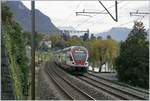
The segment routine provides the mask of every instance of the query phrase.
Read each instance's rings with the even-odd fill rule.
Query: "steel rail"
[[[148,95],[149,95],[149,92],[147,91],[136,88],[135,88],[131,86],[120,83],[119,83],[115,81],[114,81],[101,77],[88,72],[88,73],[86,74],[91,75],[99,79],[102,79],[106,81],[107,82],[108,82],[118,85],[125,87],[127,87],[131,89],[132,90],[138,91],[139,92],[144,93]]]
[[[68,98],[70,100],[76,100],[63,88],[55,78],[49,71],[49,70],[46,71],[50,77],[54,82],[65,94]]]
[[[80,77],[77,78],[79,79],[97,88],[102,90],[107,93],[112,95],[120,99],[121,100],[128,100],[128,99],[115,93],[112,91],[103,87],[104,86],[99,86],[95,84],[94,84],[91,82],[87,80]]]
[[[101,81],[96,80],[91,78],[87,76],[84,76],[85,78],[89,80],[89,81],[86,80],[80,77],[79,78],[89,83],[94,86],[99,87],[97,88],[101,88],[101,87],[96,85],[96,84],[90,82],[90,80],[97,83],[102,85],[106,87],[101,89],[103,89],[103,90],[107,91],[107,92],[112,94],[116,96],[125,99],[123,100],[131,99],[135,99],[146,100],[146,99],[140,96],[136,95],[132,93],[132,94],[127,91],[120,89],[116,87],[114,87]],[[118,93],[114,92],[114,90],[119,92],[121,93]],[[113,90],[109,90],[110,89],[111,89]],[[128,94],[128,99],[127,97]]]
[[[79,92],[83,94],[85,96],[90,100],[96,100],[94,98],[82,90],[77,87],[77,86],[72,84],[71,82],[67,80],[59,74],[54,70],[51,68],[51,71],[52,69],[54,73],[58,75],[56,76],[58,76],[62,79],[68,84],[78,91]]]

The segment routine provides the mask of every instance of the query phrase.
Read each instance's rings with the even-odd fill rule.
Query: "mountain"
[[[31,12],[28,8],[24,6],[22,2],[18,1],[7,1],[5,2],[6,4],[10,9],[13,12],[15,20],[20,24],[24,31],[32,32],[31,31]],[[41,11],[37,10],[35,10],[35,14],[36,32],[50,34],[55,33],[59,33],[59,29],[53,24],[48,16],[44,15]]]
[[[105,32],[103,32],[96,34],[96,36],[100,36],[104,39],[106,39],[108,34],[109,35],[113,38],[111,39],[115,39],[117,41],[122,41],[120,40],[124,41],[127,37],[131,30],[132,29],[129,29],[125,27],[114,27],[109,30]]]

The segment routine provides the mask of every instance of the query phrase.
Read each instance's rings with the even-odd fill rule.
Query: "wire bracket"
[[[82,12],[76,12],[76,16],[80,16],[78,15],[82,16],[87,16],[91,17],[90,13],[91,14],[109,14],[114,21],[118,22],[118,5],[116,4],[118,4],[116,0],[115,3],[115,18],[108,10],[100,0],[98,0],[101,5],[102,5],[105,10],[104,11],[106,10],[106,12],[100,11],[102,12],[85,12],[85,8]],[[85,15],[85,14],[86,14],[87,15]]]
[[[98,0],[99,2],[107,12],[111,17],[114,21],[118,22],[118,4],[116,0],[115,2],[115,18],[108,10],[100,0]]]

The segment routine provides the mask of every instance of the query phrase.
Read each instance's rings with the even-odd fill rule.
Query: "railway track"
[[[71,83],[63,77],[52,68],[51,69],[50,71],[47,67],[47,72],[48,74],[57,85],[58,87],[59,85],[59,87],[65,95],[67,99],[72,100],[96,100],[94,98],[89,95],[85,92],[80,89],[76,86]]]
[[[75,75],[72,76],[68,73],[62,68],[58,68],[61,66],[57,65],[56,64],[57,68],[54,68],[58,71],[59,71],[60,74],[66,76],[66,77],[69,76],[68,80],[70,81],[77,86],[78,86],[78,88],[82,89],[86,92],[93,97],[94,97],[94,99],[98,100],[102,99],[100,100],[111,100],[109,99],[114,100],[119,100],[119,99],[115,97],[115,98],[111,96],[109,95],[111,94],[108,95],[101,90],[100,91],[96,89],[98,88],[94,89],[90,87],[92,86],[89,87],[89,83],[87,87],[85,84],[85,81],[84,83],[81,79],[80,81],[78,78],[77,79]],[[84,88],[83,86],[84,84]]]
[[[118,85],[111,82],[106,81],[99,78],[93,79],[96,78],[92,75],[86,74],[83,76],[78,76],[78,78],[87,83],[91,84],[93,86],[106,92],[119,98],[119,99],[128,100],[147,100],[149,95],[147,93],[145,97],[145,93],[143,94],[144,93],[140,93],[136,91],[132,92],[134,91],[131,92],[131,89],[123,87],[123,86]]]
[[[130,88],[122,86],[112,82],[109,82],[109,80],[101,79],[93,74],[91,74],[87,73],[82,76],[79,76],[75,77],[78,80],[82,81],[83,83],[87,83],[89,85],[95,87],[93,88],[102,91],[103,91],[107,94],[113,96],[117,99],[124,100],[145,100],[149,99],[149,95],[148,94],[146,95],[142,92],[136,93],[139,91],[133,90],[133,92]],[[73,83],[77,81],[75,80],[69,80],[71,79],[69,75],[67,76],[67,73],[61,69],[60,68],[56,68],[57,66],[54,68],[48,68],[51,69],[46,71],[51,73],[49,73],[49,75],[53,75],[53,79],[54,77],[58,83],[61,87],[60,89],[64,88],[63,92],[65,92],[72,97],[68,97],[68,99],[75,100],[88,100],[86,99],[92,100],[94,100],[98,97],[93,94],[91,94],[88,92],[84,89],[87,93],[83,92],[83,88],[81,87],[77,87],[79,86],[78,83],[74,83],[76,84]],[[91,95],[93,96],[91,98],[90,94]],[[88,89],[88,88],[89,87],[85,88]],[[74,78],[74,76],[72,77]],[[69,76],[69,79],[68,77]],[[140,94],[142,95],[139,95]]]
[[[74,98],[67,92],[66,91],[59,83],[51,73],[47,71],[48,74],[55,84],[61,89],[63,94],[67,100],[74,100]]]
[[[149,94],[149,91],[147,91],[142,89],[136,88],[136,87],[133,87],[126,84],[120,83],[120,82],[116,82],[116,81],[110,80],[103,77],[101,77],[97,75],[92,74],[91,72],[89,72],[87,74],[95,77],[113,83],[113,84],[119,85],[125,88],[125,89],[127,88],[131,90],[137,91],[136,92],[140,92],[140,93],[143,93],[148,95]],[[126,88],[125,87],[126,87]]]

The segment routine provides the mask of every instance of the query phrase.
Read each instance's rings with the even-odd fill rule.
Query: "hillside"
[[[8,7],[9,5],[10,10],[13,12],[15,20],[20,24],[24,31],[32,32],[31,31],[31,12],[28,8],[24,6],[22,2],[18,1],[9,1],[5,2]],[[34,11],[36,12],[35,14],[36,30],[37,32],[42,33],[51,34],[60,32],[59,31],[57,27],[56,29],[56,27],[51,21],[49,17],[45,15],[41,12],[38,10]]]
[[[131,30],[132,29],[130,29],[123,27],[114,27],[109,30],[105,32],[103,32],[96,34],[96,36],[100,36],[104,39],[106,39],[107,35],[109,35],[114,39],[118,41],[122,41],[120,40],[124,41],[127,37]]]

